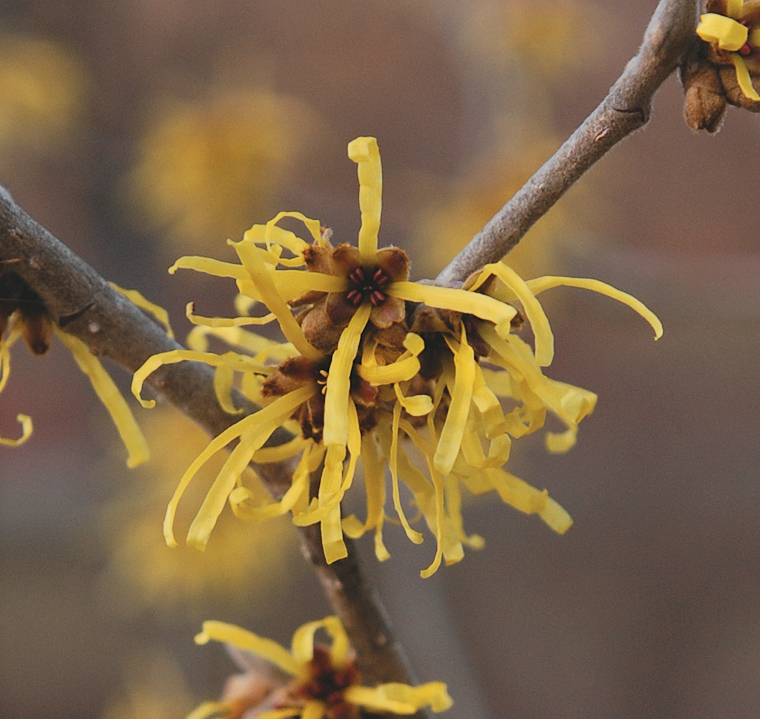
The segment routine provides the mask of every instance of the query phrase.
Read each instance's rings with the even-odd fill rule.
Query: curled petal
[[[584,278],[576,278],[556,276],[544,276],[527,281],[528,287],[536,294],[555,287],[562,286],[576,287],[590,290],[605,295],[630,307],[648,322],[655,332],[655,339],[659,339],[663,334],[663,328],[659,318],[640,301],[631,295],[615,288],[599,280]]]
[[[374,688],[354,686],[347,689],[344,694],[348,702],[364,707],[372,711],[387,712],[404,715],[413,714],[423,707],[428,706],[435,712],[444,711],[452,706],[453,702],[447,691],[446,685],[441,682],[430,682],[416,687],[400,683],[393,683],[383,684]]]
[[[357,163],[358,178],[360,186],[359,195],[359,201],[361,213],[361,227],[359,233],[358,244],[362,259],[365,264],[372,262],[377,252],[377,241],[381,217],[382,195],[382,173],[380,156],[377,141],[374,137],[359,137],[348,144],[348,154],[350,159]]]
[[[150,454],[147,443],[126,401],[113,381],[99,361],[90,351],[86,344],[77,338],[60,330],[56,325],[55,330],[62,343],[70,350],[82,372],[88,377],[97,395],[108,411],[128,451],[127,466],[131,468],[149,460]]]
[[[214,620],[203,622],[202,630],[195,638],[195,642],[201,645],[213,640],[231,644],[239,648],[253,653],[274,664],[285,672],[293,676],[304,677],[307,672],[306,667],[281,645],[270,639],[261,637],[251,632],[231,624]]]
[[[22,429],[22,433],[20,437],[16,439],[6,438],[0,437],[0,445],[15,447],[20,445],[27,441],[33,432],[32,418],[24,414],[18,414],[16,419],[21,425]]]
[[[136,306],[150,313],[165,329],[167,334],[170,338],[174,338],[174,334],[170,325],[167,310],[148,300],[137,290],[127,290],[120,287],[113,282],[109,282],[110,286],[133,302]]]

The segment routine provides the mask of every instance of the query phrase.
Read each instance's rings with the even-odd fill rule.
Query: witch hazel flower
[[[417,686],[394,682],[371,687],[363,685],[344,627],[337,617],[331,616],[304,625],[294,632],[290,650],[273,641],[233,625],[217,621],[204,621],[202,631],[194,640],[202,645],[212,640],[225,642],[249,671],[246,675],[238,675],[232,678],[221,701],[204,703],[191,713],[186,719],[283,719],[294,717],[309,719],[359,719],[360,710],[409,716],[428,706],[434,712],[446,711],[453,703],[443,682],[430,682]],[[315,634],[323,629],[331,640],[330,646],[315,641]],[[272,677],[273,671],[269,667],[280,673],[280,687]]]
[[[760,77],[760,2],[756,0],[708,0],[705,13],[701,15],[696,33],[702,42],[697,43],[687,55],[681,68],[681,77],[686,93],[685,116],[689,125],[696,129],[705,129],[714,133],[719,127],[728,103],[756,112],[760,112],[760,96],[753,84],[753,78]]]
[[[553,336],[536,294],[559,284],[575,285],[611,295],[639,312],[661,333],[659,322],[639,301],[598,281],[542,277],[526,283],[502,262],[488,266],[459,289],[409,281],[409,259],[399,247],[378,248],[382,181],[380,157],[375,138],[362,137],[349,144],[349,155],[358,165],[362,222],[357,246],[333,244],[330,232],[298,212],[281,213],[268,223],[252,227],[240,242],[231,242],[240,263],[186,256],[173,265],[237,280],[239,318],[200,318],[189,307],[188,316],[198,325],[190,335],[191,348],[154,356],[134,375],[133,390],[139,398],[143,380],[161,364],[195,359],[216,367],[216,390],[221,404],[228,412],[236,412],[231,392],[236,375],[242,392],[263,407],[215,437],[185,472],[168,507],[164,527],[167,543],[176,545],[173,525],[178,502],[200,467],[216,452],[237,441],[188,531],[187,543],[203,550],[227,501],[237,516],[253,522],[289,513],[299,527],[320,523],[323,549],[328,564],[348,555],[344,535],[355,538],[372,531],[378,560],[390,556],[382,539],[389,499],[408,538],[418,544],[424,539],[401,499],[401,483],[411,491],[416,512],[436,540],[435,556],[421,575],[430,576],[441,564],[461,561],[465,546],[482,547],[483,539],[465,534],[461,512],[462,487],[476,494],[492,491],[520,511],[538,514],[554,531],[563,532],[572,524],[568,514],[543,492],[503,470],[513,440],[541,428],[551,413],[568,427],[563,434],[546,436],[550,451],[564,451],[574,443],[579,421],[594,409],[594,393],[546,378],[542,371],[553,359]],[[279,501],[264,499],[240,479],[247,465],[293,460],[292,482]],[[342,516],[341,504],[362,464],[367,517]],[[269,340],[245,328],[277,321],[286,341]],[[302,222],[311,236],[310,243],[277,224],[286,217]],[[515,334],[527,317],[535,336],[535,351]],[[208,338],[216,337],[244,351],[209,352]],[[265,446],[281,427],[296,435],[280,446]],[[265,315],[249,316],[259,306],[268,311]]]

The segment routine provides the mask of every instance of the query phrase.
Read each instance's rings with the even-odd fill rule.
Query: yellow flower
[[[216,437],[187,469],[167,510],[164,531],[168,544],[175,546],[173,526],[177,504],[197,470],[217,451],[239,440],[213,484],[188,532],[188,543],[203,550],[228,498],[236,515],[251,522],[291,512],[297,526],[320,523],[324,553],[329,563],[347,556],[343,534],[355,538],[374,530],[376,556],[382,561],[389,556],[382,539],[386,505],[385,468],[390,467],[392,503],[409,540],[421,544],[424,536],[412,527],[401,501],[400,480],[410,488],[418,511],[437,541],[435,557],[422,576],[463,558],[463,545],[482,546],[482,539],[465,535],[462,528],[460,482],[477,494],[491,490],[520,510],[539,514],[555,531],[564,532],[570,525],[569,516],[552,499],[503,470],[513,439],[539,429],[550,411],[568,426],[565,434],[547,436],[550,450],[563,451],[574,443],[578,422],[594,408],[594,394],[546,378],[541,370],[553,360],[553,336],[535,293],[559,284],[584,286],[621,299],[646,317],[660,334],[659,321],[640,302],[597,281],[547,277],[526,283],[503,262],[488,266],[460,290],[407,281],[408,260],[398,248],[377,249],[381,196],[380,159],[375,138],[359,138],[349,144],[349,155],[358,165],[362,219],[358,248],[331,244],[329,232],[299,213],[281,213],[266,225],[255,225],[235,247],[241,265],[199,257],[183,257],[174,265],[234,279],[248,304],[266,306],[270,313],[260,317],[206,318],[188,314],[196,323],[193,348],[154,356],[134,375],[133,390],[138,398],[144,379],[161,364],[193,359],[217,366],[217,394],[226,410],[236,412],[230,391],[235,373],[242,375],[241,389],[251,400],[266,405]],[[263,502],[239,479],[247,463],[284,461],[300,454],[289,487],[279,502]],[[363,465],[367,507],[366,520],[341,516],[341,501],[352,485],[360,457]],[[245,331],[243,325],[262,324],[277,319],[287,342],[278,343]],[[535,351],[512,333],[523,321],[512,302],[520,302],[537,338]],[[252,355],[208,352],[204,342],[211,335],[247,349]],[[276,224],[285,216],[302,220],[314,240],[310,244]],[[279,426],[293,430],[297,437],[279,447],[263,447]],[[409,438],[425,463],[420,470],[399,440]],[[311,490],[311,475],[322,465],[318,486]],[[502,398],[515,406],[508,413],[502,409]]]
[[[760,74],[760,2],[753,0],[746,2],[742,0],[710,0],[707,5],[707,12],[701,15],[697,31],[700,38],[711,46],[713,53],[711,59],[720,64],[733,64],[738,84],[746,98],[760,102],[760,98],[752,83],[751,74]]]
[[[10,369],[10,349],[20,336],[24,338],[31,352],[37,356],[47,353],[53,333],[69,349],[78,365],[90,381],[97,395],[108,411],[128,451],[127,466],[134,467],[149,459],[149,450],[145,439],[126,401],[97,358],[81,340],[63,331],[52,319],[38,294],[11,270],[0,271],[0,393],[8,380]],[[25,415],[17,415],[23,429],[21,438],[16,440],[0,439],[0,444],[15,446],[25,441],[30,436],[32,429],[31,419]],[[132,293],[138,304],[149,311],[158,309],[137,293]]]
[[[254,715],[261,719],[284,719],[288,717],[302,717],[308,719],[358,719],[360,709],[376,712],[409,715],[428,705],[435,712],[446,711],[453,703],[443,682],[431,682],[415,687],[401,683],[382,684],[376,687],[361,686],[359,673],[353,661],[346,632],[338,618],[332,616],[302,626],[293,634],[290,651],[275,642],[230,624],[216,621],[203,622],[203,631],[194,638],[197,644],[204,644],[211,640],[221,641],[262,658],[293,678],[288,685],[273,695],[269,703],[275,707]],[[206,702],[191,713],[187,719],[237,719],[249,708],[254,709],[262,700],[256,695],[246,703],[245,696],[230,697],[220,702]],[[315,633],[323,628],[332,640],[330,648],[314,642]]]
[[[0,143],[3,160],[13,146],[21,146],[36,151],[54,147],[74,126],[81,115],[86,93],[86,84],[83,69],[75,57],[62,46],[39,38],[2,32],[0,40]]]

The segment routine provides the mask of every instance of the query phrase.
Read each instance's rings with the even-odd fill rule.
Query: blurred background
[[[653,121],[594,168],[528,235],[512,258],[525,277],[556,273],[598,277],[637,295],[661,316],[666,334],[656,345],[645,323],[621,305],[578,290],[560,289],[545,298],[559,349],[550,376],[594,390],[601,398],[568,456],[548,456],[538,435],[517,443],[510,469],[555,497],[576,520],[564,538],[487,495],[465,506],[466,529],[486,537],[486,547],[423,582],[418,575],[435,551],[431,540],[413,547],[394,526],[385,533],[393,559],[379,566],[368,539],[359,544],[422,680],[446,680],[456,703],[446,716],[459,719],[756,718],[760,711],[760,392],[760,253],[757,248],[758,119],[731,108],[719,135],[694,134],[681,119],[681,89],[672,77],[657,96]],[[632,3],[621,0],[162,0],[4,0],[0,5],[0,179],[23,208],[107,277],[168,307],[180,340],[189,331],[183,308],[192,299],[204,315],[232,312],[233,287],[220,280],[165,270],[181,253],[230,257],[225,241],[282,209],[297,209],[333,228],[338,241],[354,241],[359,223],[355,166],[346,157],[346,143],[362,133],[378,136],[384,165],[383,244],[400,244],[412,257],[414,278],[433,277],[597,104],[637,48],[656,0]],[[160,519],[178,478],[206,438],[170,408],[136,412],[153,448],[154,461],[131,472],[109,419],[70,356],[58,343],[40,359],[15,346],[12,374],[0,400],[0,436],[17,436],[16,413],[32,414],[36,433],[22,448],[0,448],[0,715],[22,719],[166,719],[182,716],[200,700],[216,698],[233,665],[220,647],[196,647],[191,640],[204,618],[222,619],[286,642],[297,625],[328,613],[287,521],[254,527],[224,515],[205,555],[163,546]],[[127,373],[108,367],[126,391]]]

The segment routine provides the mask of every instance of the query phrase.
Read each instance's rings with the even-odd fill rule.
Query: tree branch
[[[456,285],[488,263],[499,261],[514,248],[525,234],[591,166],[620,141],[649,121],[653,97],[663,82],[678,66],[682,57],[695,36],[699,3],[694,0],[661,0],[648,26],[641,47],[602,102],[560,148],[438,275],[436,282],[442,285]]]

